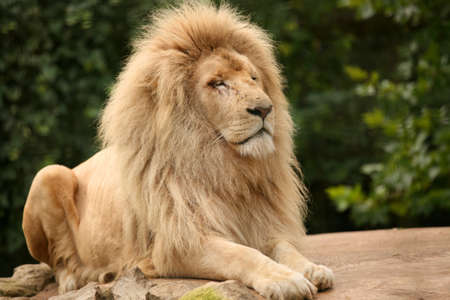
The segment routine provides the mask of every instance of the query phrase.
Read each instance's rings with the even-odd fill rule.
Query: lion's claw
[[[318,265],[311,263],[306,269],[304,273],[304,276],[310,281],[320,290],[324,290],[333,287],[334,277],[332,270],[327,267],[323,265]]]
[[[290,276],[286,276],[285,278],[269,279],[265,279],[261,280],[254,286],[255,290],[263,296],[268,299],[281,299],[285,300],[292,299],[305,299],[312,300],[314,296],[317,292],[317,288],[307,279],[301,274],[294,271]]]

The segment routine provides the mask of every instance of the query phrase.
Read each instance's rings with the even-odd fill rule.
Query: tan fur
[[[62,292],[82,286],[88,281],[109,281],[123,271],[137,265],[150,277],[184,276],[217,279],[239,279],[268,298],[312,297],[317,287],[323,289],[332,286],[332,273],[328,268],[312,264],[298,252],[304,229],[302,222],[306,209],[304,186],[297,175],[300,171],[293,152],[292,138],[293,126],[282,90],[280,71],[274,58],[272,42],[265,33],[225,4],[217,8],[210,4],[186,3],[177,8],[160,11],[153,16],[152,25],[146,27],[119,77],[101,118],[100,134],[104,147],[99,153],[72,170],[59,166],[49,166],[39,172],[33,182],[24,211],[23,227],[30,253],[37,259],[54,267]]]

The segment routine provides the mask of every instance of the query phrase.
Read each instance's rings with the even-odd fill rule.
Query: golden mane
[[[272,41],[265,32],[225,4],[217,7],[211,4],[185,3],[179,7],[159,11],[152,16],[152,25],[148,26],[134,45],[134,49],[112,92],[101,119],[100,134],[104,147],[115,147],[120,155],[117,162],[122,182],[130,196],[129,203],[139,220],[146,220],[147,224],[138,225],[138,241],[148,241],[149,227],[162,239],[154,241],[153,255],[168,255],[174,252],[168,249],[176,249],[182,253],[187,247],[199,247],[201,239],[205,232],[215,232],[248,245],[259,244],[258,229],[269,227],[278,229],[288,237],[304,235],[302,220],[305,213],[305,188],[296,173],[301,174],[293,151],[292,135],[293,125],[287,109],[288,105],[282,91],[282,81],[279,68],[274,57]],[[206,51],[220,47],[230,48],[247,57],[261,73],[265,91],[276,107],[276,133],[274,137],[275,152],[262,160],[240,157],[229,152],[223,144],[214,142],[214,131],[198,112],[190,79],[197,62]],[[253,222],[251,226],[244,225],[246,214]],[[294,245],[298,240],[291,240]]]

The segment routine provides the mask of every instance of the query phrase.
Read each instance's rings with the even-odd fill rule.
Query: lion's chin
[[[240,153],[240,155],[245,157],[262,158],[275,151],[275,147],[272,136],[266,132],[262,132],[262,133],[255,136],[251,138],[244,143],[235,145],[236,150]]]

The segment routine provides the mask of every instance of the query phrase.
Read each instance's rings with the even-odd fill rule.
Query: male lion
[[[100,133],[104,148],[91,158],[73,169],[58,165],[46,166],[34,178],[24,210],[23,228],[30,253],[35,258],[50,265],[54,270],[61,292],[81,287],[89,281],[107,282],[126,270],[138,265],[147,277],[189,277],[219,280],[236,279],[270,299],[312,298],[317,290],[332,287],[333,275],[327,267],[311,263],[297,251],[305,229],[301,221],[305,211],[305,188],[296,174],[297,166],[291,138],[293,125],[287,109],[288,105],[282,91],[280,72],[274,57],[272,43],[266,33],[226,5],[218,7],[211,4],[186,3],[176,8],[163,10],[153,16],[153,21],[134,45],[134,50],[119,77],[101,118]]]

